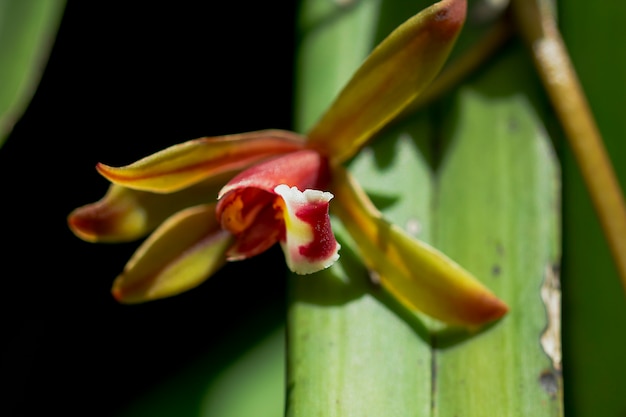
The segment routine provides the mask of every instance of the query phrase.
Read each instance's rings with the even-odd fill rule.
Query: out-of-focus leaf
[[[626,415],[626,398],[623,394],[623,379],[626,374],[626,334],[624,327],[626,320],[626,299],[609,251],[574,158],[567,147],[563,153],[564,175],[564,265],[563,272],[564,318],[565,405],[568,415],[579,417],[605,416],[618,417]],[[623,192],[626,188],[626,119],[623,112],[626,107],[626,50],[620,47],[617,40],[625,37],[626,2],[613,2],[609,5],[592,4],[579,0],[561,1],[559,21],[565,41],[597,122]]]
[[[158,381],[143,394],[137,397],[130,405],[119,412],[115,417],[239,417],[243,416],[266,417],[279,417],[283,415],[284,407],[284,391],[285,355],[284,342],[285,334],[282,320],[261,311],[259,315],[243,323],[216,346],[209,348],[206,354],[198,358],[193,358],[175,374]]]
[[[0,147],[4,142],[14,125],[21,116],[35,91],[48,58],[65,6],[65,0],[0,0]]]
[[[284,415],[284,395],[285,391],[284,376],[284,341],[285,337],[284,328],[280,328],[268,335],[220,374],[216,378],[207,391],[203,399],[200,417],[240,417],[244,416],[267,417],[279,417]]]

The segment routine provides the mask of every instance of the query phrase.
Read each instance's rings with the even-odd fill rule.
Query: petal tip
[[[144,303],[152,300],[156,298],[145,287],[145,282],[140,281],[136,282],[131,282],[129,279],[127,266],[121,274],[117,276],[112,285],[111,290],[111,295],[118,303],[127,305]]]
[[[96,224],[93,220],[92,216],[87,215],[86,211],[83,207],[76,209],[69,214],[67,218],[67,222],[70,229],[76,236],[83,240],[90,242],[96,242],[98,233],[97,232]]]
[[[100,162],[98,162],[95,167],[96,171],[105,177],[107,177],[107,175],[113,168],[107,165]]]
[[[473,306],[467,313],[468,326],[473,327],[479,327],[485,324],[494,322],[502,318],[508,313],[509,309],[508,305],[491,293],[483,294],[477,297]]]
[[[76,236],[85,241],[90,242],[123,242],[133,240],[141,236],[146,224],[146,216],[144,211],[139,209],[132,210],[122,204],[112,204],[106,197],[100,201],[82,206],[75,209],[68,215],[67,220],[68,227]]]
[[[124,295],[120,288],[118,288],[114,286],[111,290],[111,294],[116,301],[120,303],[124,303]]]
[[[466,0],[442,0],[437,6],[437,10],[433,20],[433,24],[436,28],[436,31],[442,39],[447,40],[455,38],[457,36],[465,21],[467,9],[467,4]]]
[[[125,292],[121,286],[114,284],[111,290],[111,294],[117,303],[128,305],[144,303],[151,300],[147,298],[143,299],[142,298],[134,297],[127,292]]]

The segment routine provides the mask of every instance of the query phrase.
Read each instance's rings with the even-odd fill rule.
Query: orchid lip
[[[337,242],[332,232],[328,211],[329,203],[333,196],[330,192],[311,189],[306,189],[302,192],[295,187],[290,187],[285,184],[279,184],[273,191],[281,197],[286,232],[285,237],[281,242],[288,266],[292,271],[298,274],[310,274],[326,268],[338,260],[340,246]]]

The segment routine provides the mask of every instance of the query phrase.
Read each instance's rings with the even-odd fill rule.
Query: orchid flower
[[[437,250],[411,237],[396,226],[387,223],[343,165],[423,91],[441,68],[465,22],[466,0],[443,0],[415,15],[390,34],[368,57],[317,124],[305,135],[279,130],[267,130],[226,136],[200,138],[170,147],[127,166],[118,168],[97,164],[97,171],[113,184],[101,201],[75,209],[68,218],[69,226],[78,237],[91,242],[113,242],[137,239],[156,229],[141,245],[113,284],[113,296],[122,303],[135,303],[171,296],[195,287],[208,278],[227,261],[242,260],[261,253],[277,243],[282,246],[288,268],[298,274],[311,274],[331,266],[339,257],[340,247],[332,233],[330,212],[334,213],[355,238],[365,264],[376,274],[381,284],[409,308],[416,309],[447,323],[472,327],[500,318],[507,310],[507,306],[470,274]]]

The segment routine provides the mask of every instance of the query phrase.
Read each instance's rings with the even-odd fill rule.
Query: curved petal
[[[225,261],[225,253],[232,242],[232,235],[220,228],[215,218],[215,204],[210,204],[191,207],[173,215],[158,228],[139,248],[127,264],[122,274],[116,278],[111,292],[118,301],[125,303],[137,303],[172,296],[188,290],[200,284],[221,267]]]
[[[303,148],[304,138],[294,133],[280,130],[266,130],[233,135],[196,139],[172,146],[124,167],[116,168],[101,164],[97,164],[97,170],[106,178],[112,182],[134,189],[159,193],[170,193],[187,187],[215,175],[235,170],[240,170],[252,164],[269,157],[295,151]]]
[[[228,178],[215,177],[174,193],[168,194],[158,194],[130,189],[116,184],[112,184],[103,198],[96,202],[75,209],[68,215],[68,224],[73,233],[85,241],[94,242],[122,242],[134,240],[143,237],[156,228],[161,222],[174,213],[186,207],[204,203],[214,202],[220,188]]]
[[[247,188],[256,188],[273,194],[276,186],[280,184],[285,184],[303,189],[312,188],[323,188],[327,185],[330,175],[327,160],[317,152],[312,150],[300,150],[262,162],[243,171],[234,177],[220,190],[218,198],[222,199],[225,195],[235,190]],[[218,214],[221,207],[218,206]]]
[[[507,306],[468,272],[440,252],[424,243],[412,238],[397,227],[385,221],[355,181],[344,169],[340,168],[335,172],[334,189],[336,200],[333,209],[351,234],[362,253],[366,266],[378,274],[381,284],[409,308],[417,309],[433,317],[453,325],[475,327],[502,317],[508,310]]]
[[[331,228],[329,214],[329,202],[334,196],[330,193],[317,190],[307,189],[303,192],[299,191],[296,187],[290,187],[283,184],[275,187],[275,192],[282,197],[281,203],[285,229],[285,236],[281,243],[289,269],[298,274],[310,274],[326,268],[333,264],[339,257],[338,251],[340,247],[335,238]]]
[[[308,146],[328,155],[333,164],[347,160],[352,156],[377,132],[397,115],[426,88],[442,67],[449,54],[464,23],[466,11],[466,0],[443,0],[425,9],[401,25],[377,46],[354,75],[322,118],[309,132]]]

